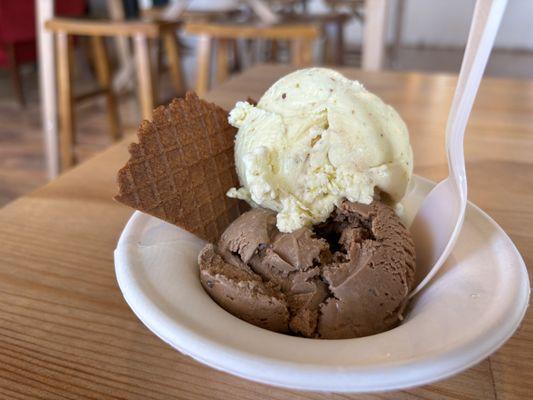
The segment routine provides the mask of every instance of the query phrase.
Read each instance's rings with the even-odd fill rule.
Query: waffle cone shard
[[[138,131],[138,143],[132,143],[129,148],[131,156],[128,162],[118,172],[119,194],[114,198],[119,202],[183,228],[203,239],[212,242],[216,242],[224,230],[239,214],[238,201],[227,197],[226,193],[229,188],[238,186],[238,179],[235,170],[233,144],[236,131],[227,121],[227,112],[214,104],[199,99],[197,95],[189,92],[184,99],[176,99],[166,107],[161,106],[154,110],[153,121],[142,121]]]

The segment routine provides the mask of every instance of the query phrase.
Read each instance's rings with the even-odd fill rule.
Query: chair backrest
[[[292,23],[273,25],[264,25],[252,23],[202,22],[190,22],[185,25],[185,31],[190,34],[197,35],[205,35],[214,38],[235,39],[240,38],[257,39],[304,40],[314,40],[320,35],[320,28],[314,24],[304,23]]]
[[[0,0],[0,43],[10,43],[34,41],[36,37],[35,22],[35,1],[41,0]],[[79,16],[85,13],[87,6],[87,0],[55,0],[55,14],[59,16]]]

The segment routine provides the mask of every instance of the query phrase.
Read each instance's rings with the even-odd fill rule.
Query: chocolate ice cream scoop
[[[322,267],[322,277],[327,284],[331,295],[321,307],[321,314],[318,330],[321,337],[334,338],[361,337],[384,331],[398,323],[407,302],[407,297],[414,282],[415,260],[414,245],[410,234],[390,207],[376,201],[369,205],[345,202],[336,210],[328,223],[323,227],[318,227],[317,231],[330,236],[333,246],[338,239],[340,250],[334,254],[334,262]]]
[[[223,233],[217,246],[210,244],[203,249],[199,257],[201,283],[207,292],[220,306],[236,316],[255,325],[278,332],[325,339],[358,337],[378,333],[391,328],[399,322],[413,283],[415,266],[414,247],[409,233],[391,208],[380,201],[375,201],[368,206],[344,201],[326,222],[312,228],[304,227],[290,233],[281,233],[276,227],[275,213],[264,209],[254,209],[240,216]]]

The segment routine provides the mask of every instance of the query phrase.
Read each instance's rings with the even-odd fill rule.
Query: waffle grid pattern
[[[160,107],[154,110],[153,122],[143,121],[138,132],[139,143],[131,143],[129,150],[131,157],[124,167],[118,172],[119,194],[115,197],[117,201],[181,227],[208,241],[215,243],[225,229],[239,214],[238,202],[225,196],[228,189],[239,184],[235,170],[233,148],[235,129],[228,124],[226,111],[216,105],[200,100],[195,93],[187,93],[185,99],[176,99],[167,107]]]

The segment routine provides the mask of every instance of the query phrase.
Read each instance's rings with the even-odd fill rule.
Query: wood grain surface
[[[516,334],[490,358],[454,377],[428,386],[399,392],[363,395],[332,394],[290,391],[249,382],[206,367],[175,351],[146,329],[125,303],[116,283],[113,262],[113,250],[122,229],[133,211],[112,201],[115,190],[115,172],[127,158],[126,148],[130,137],[47,185],[0,210],[0,399],[292,399],[527,399],[533,396],[533,318],[530,310]],[[471,200],[485,210],[508,232],[529,265],[533,265],[533,81],[485,79],[468,128],[466,147]],[[445,122],[455,83],[455,76],[408,73],[377,73],[343,70],[349,77],[358,79],[398,110],[409,126],[415,157],[416,173],[437,181],[446,175],[443,145]],[[206,97],[229,109],[239,99],[256,98],[278,77],[290,71],[289,67],[259,65],[214,90]]]

